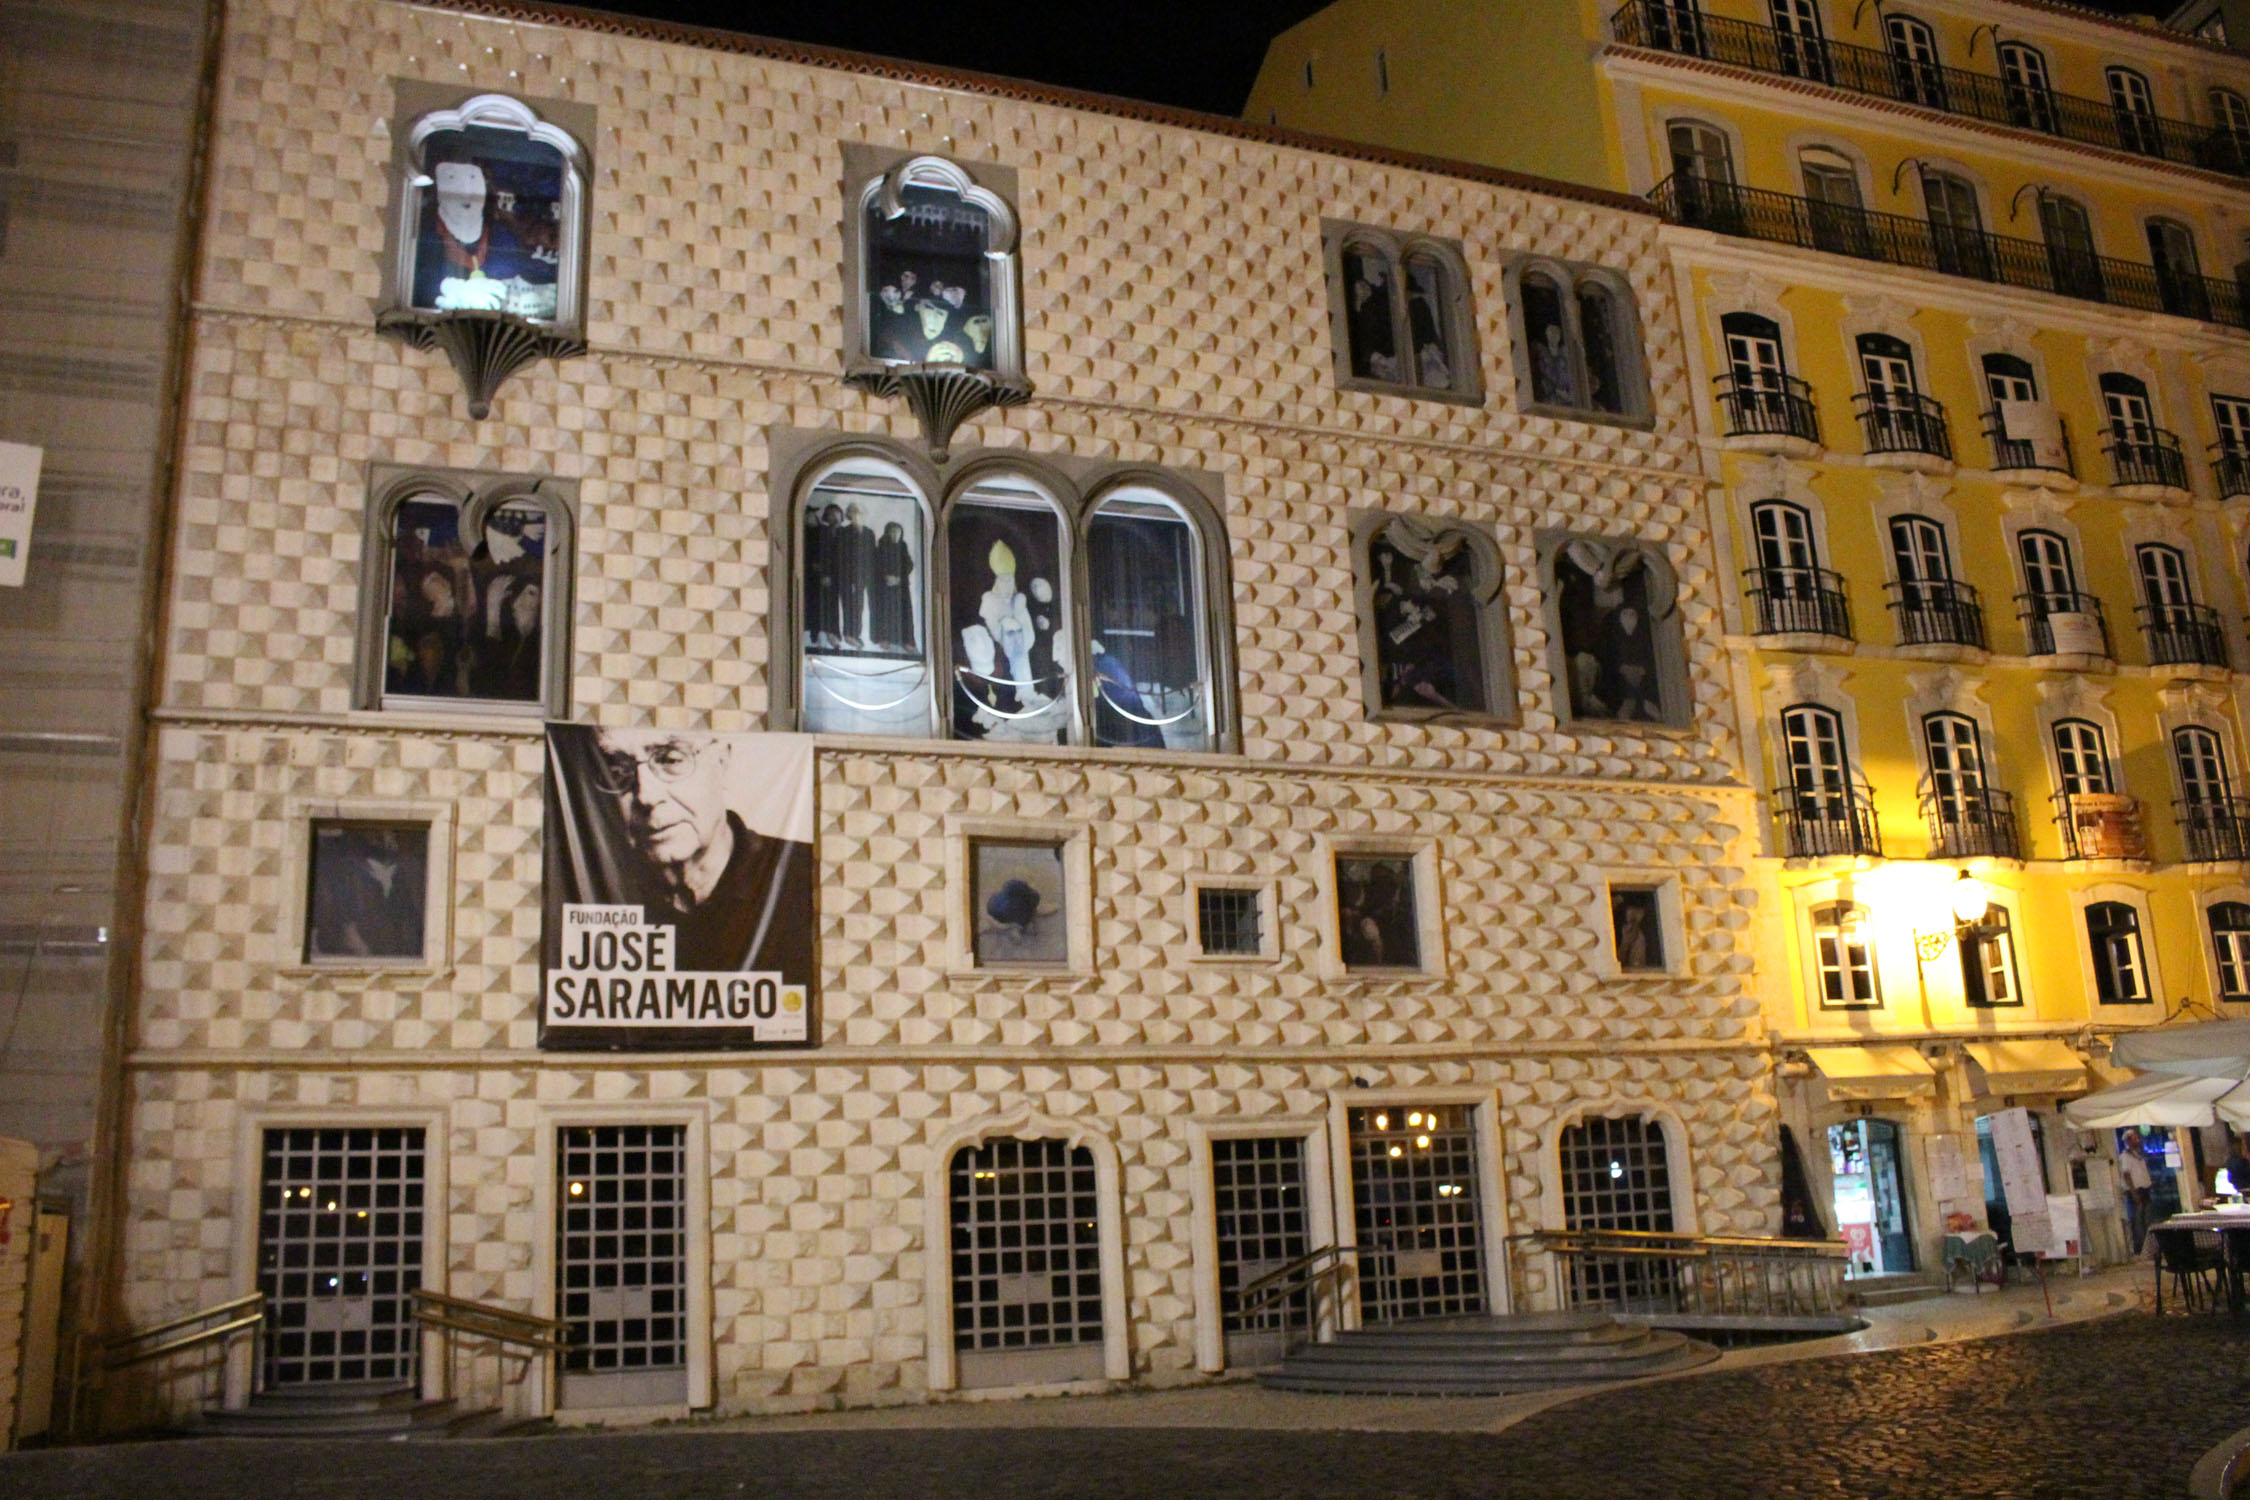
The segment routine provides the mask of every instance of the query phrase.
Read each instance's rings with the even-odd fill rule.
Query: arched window
[[[1923,22],[1907,15],[1893,13],[1884,18],[1885,37],[1892,60],[1892,74],[1898,97],[1904,101],[1939,109],[1947,108],[1946,84],[1933,30]]]
[[[2182,796],[2176,808],[2190,862],[2241,862],[2250,859],[2250,810],[2234,798],[2226,754],[2217,732],[2203,726],[2187,725],[2173,731],[2173,754]]]
[[[915,461],[878,443],[851,441],[841,455],[809,463],[795,489],[795,631],[800,725],[806,732],[968,738],[1017,743],[1078,743],[1189,751],[1215,749],[1230,732],[1231,702],[1218,661],[1228,634],[1214,612],[1223,609],[1226,549],[1216,516],[1192,491],[1128,468],[1084,486],[989,460],[972,464],[935,507]]]
[[[2137,377],[2114,371],[2101,374],[2098,382],[2113,439],[2137,446],[2154,446],[2157,429],[2146,383]]]
[[[2198,152],[2201,164],[2220,171],[2238,175],[2250,169],[2250,103],[2241,92],[2230,88],[2214,87],[2208,93],[2213,130]]]
[[[1649,0],[1645,7],[1649,45],[1657,49],[1690,56],[1702,56],[1706,50],[1701,11],[1696,0]]]
[[[1958,941],[1966,1004],[1975,1008],[2018,1006],[2024,1004],[2016,963],[2010,916],[2006,908],[1993,903],[1978,922],[1962,927]]]
[[[2047,60],[2038,48],[2019,42],[2007,42],[1999,45],[1998,54],[2010,122],[2022,127],[2052,133],[2056,130],[2056,112]]]
[[[1749,312],[1731,312],[1720,318],[1727,369],[1717,382],[1728,436],[1760,435],[1793,437],[1816,444],[1821,431],[1809,387],[1789,374],[1779,323],[1770,318]]]
[[[1995,402],[2033,402],[2039,399],[2034,369],[2028,360],[2016,355],[2005,353],[1989,353],[1982,357],[1981,364],[1989,397]]]
[[[2089,904],[2084,913],[2098,1001],[2107,1004],[2145,1004],[2151,999],[2138,911],[2125,902],[2106,901]]]
[[[1737,187],[1729,137],[1715,125],[1695,120],[1674,120],[1667,127],[1673,205],[1682,223],[1724,232],[1735,232],[1744,222],[1745,202]]]
[[[2140,609],[2151,664],[2224,667],[2229,662],[2225,637],[2214,612],[2197,603],[2187,556],[2179,547],[2152,543],[2134,549],[2143,599]]]
[[[854,338],[850,363],[857,368],[951,366],[1012,377],[1022,373],[1015,214],[1004,197],[979,183],[967,167],[935,156],[900,157],[883,166],[875,154],[851,152],[845,164],[858,181],[852,253],[859,290],[847,310]]]
[[[356,700],[361,707],[512,712],[560,717],[567,712],[574,520],[566,486],[551,481],[410,472],[384,485],[369,505],[361,618],[362,641]]]
[[[1921,174],[1926,210],[1938,269],[1950,274],[1992,280],[1992,266],[1976,189],[1967,179],[1956,173],[1926,168]]]
[[[1836,253],[1866,257],[1873,252],[1857,163],[1839,151],[1823,146],[1807,146],[1799,152],[1799,165],[1808,204],[1808,214],[1816,248]]]
[[[2131,67],[2113,66],[2105,69],[2105,78],[2120,147],[2125,150],[2148,155],[2163,155],[2161,126],[2156,116],[2152,93],[2147,77]]]
[[[1547,541],[1549,638],[1557,645],[1557,675],[1565,685],[1567,716],[1576,721],[1687,723],[1690,711],[1684,645],[1680,631],[1677,578],[1657,550],[1629,539],[1562,534]]]
[[[1511,267],[1519,388],[1529,392],[1530,405],[1573,416],[1637,417],[1646,413],[1637,326],[1630,293],[1620,279],[1601,269],[1539,260]]]
[[[1894,606],[1902,645],[1964,646],[1982,650],[1986,644],[1984,615],[1978,591],[1954,576],[1946,527],[1930,517],[1907,514],[1892,517],[1888,525],[1894,575]]]
[[[1664,1234],[1676,1230],[1667,1142],[1659,1122],[1641,1116],[1588,1117],[1562,1129],[1558,1146],[1565,1228],[1580,1230],[1612,1230]],[[1623,1257],[1571,1257],[1571,1295],[1573,1305],[1640,1306],[1671,1291],[1673,1271],[1663,1262],[1639,1263]]]
[[[1859,402],[1864,437],[1869,453],[1920,453],[1950,459],[1952,455],[1949,426],[1942,406],[1919,392],[1913,349],[1905,341],[1890,334],[1862,334],[1855,340],[1864,386]]]
[[[568,334],[582,326],[586,159],[574,137],[519,101],[502,95],[481,95],[417,119],[404,137],[409,166],[401,195],[392,305],[433,312],[476,311],[508,314]]]
[[[2231,779],[2223,746],[2216,732],[2202,726],[2190,725],[2175,730],[2173,737],[2174,756],[2184,801],[2190,805],[2219,806],[2231,800]]]
[[[2194,234],[2186,224],[2167,218],[2151,218],[2145,223],[2146,235],[2163,310],[2182,316],[2204,319],[2210,315],[2210,297],[2200,269]]]
[[[2206,910],[2217,962],[2220,999],[2250,1002],[2250,906],[2240,902],[2217,902]]]
[[[1482,396],[1465,262],[1457,245],[1426,237],[1324,220],[1324,238],[1329,262],[1332,334],[1338,351],[1338,380],[1345,388],[1377,390],[1475,402]]]
[[[1474,528],[1395,515],[1370,515],[1355,521],[1355,550],[1361,586],[1363,684],[1372,717],[1412,719],[1491,718],[1512,722],[1515,708],[1501,561],[1492,538]]]
[[[1842,717],[1832,709],[1816,704],[1795,704],[1781,713],[1784,785],[1775,792],[1776,812],[1787,857],[1817,857],[1881,852],[1875,839],[1872,801],[1849,757]]]
[[[1813,633],[1848,639],[1852,636],[1849,609],[1841,578],[1822,569],[1808,510],[1792,502],[1771,499],[1752,505],[1750,517],[1756,559],[1749,574],[1750,590],[1757,612],[1756,630],[1760,633]]]
[[[1986,814],[1987,790],[1979,725],[1968,716],[1950,711],[1924,715],[1922,726],[1933,816],[1939,826],[1949,828],[1970,823]]]
[[[2250,140],[2250,103],[2241,92],[2231,88],[2214,87],[2209,90],[2209,100],[2213,122],[2217,128],[2236,140]]]
[[[1104,1326],[1098,1176],[1092,1149],[1055,1139],[1010,1139],[992,1139],[955,1152],[949,1167],[949,1224],[954,1342],[961,1385],[970,1387],[1103,1376]]]
[[[2018,534],[2018,554],[2025,583],[2019,611],[2026,627],[2028,652],[2032,655],[2070,654],[2109,655],[2105,619],[2099,599],[2078,589],[2070,542],[2058,533],[2042,529],[2028,529]]]
[[[1811,913],[1814,970],[1822,1010],[1875,1008],[1882,1005],[1867,908],[1848,902],[1834,902],[1816,906]]]
[[[2058,193],[2042,192],[2038,199],[2042,231],[2055,290],[2063,295],[2089,300],[2104,300],[2105,293],[2104,271],[2096,246],[2090,213],[2080,201]]]
[[[2115,787],[2105,734],[2098,725],[2083,719],[2062,719],[2055,722],[2052,731],[2060,789],[2068,797],[2113,794]]]

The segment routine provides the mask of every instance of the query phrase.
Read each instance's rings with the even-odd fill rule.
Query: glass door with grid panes
[[[1059,1140],[1005,1138],[958,1150],[950,1166],[950,1241],[954,1331],[960,1385],[970,1387],[1102,1378],[1105,1372],[1096,1166],[1090,1149]]]
[[[1957,713],[1943,712],[1926,715],[1923,724],[1929,783],[1936,816],[1950,831],[1983,814],[1985,782],[1980,730],[1974,720]]]
[[[1591,1117],[1563,1130],[1559,1145],[1565,1227],[1577,1229],[1670,1233],[1675,1229],[1666,1145],[1661,1127],[1651,1119],[1632,1117]],[[1573,1305],[1607,1306],[1627,1312],[1671,1306],[1675,1289],[1674,1271],[1668,1263],[1619,1257],[1575,1256],[1570,1258],[1569,1294]]]
[[[1293,1336],[1309,1336],[1315,1315],[1310,1288],[1303,1287],[1244,1306],[1242,1290],[1301,1259],[1310,1249],[1306,1186],[1306,1141],[1302,1136],[1215,1138],[1211,1143],[1213,1198],[1226,1363],[1230,1368],[1278,1363]]]
[[[418,1334],[412,1314],[412,1294],[421,1284],[423,1256],[424,1132],[417,1128],[273,1128],[263,1132],[259,1235],[259,1289],[267,1299],[262,1383],[270,1388],[362,1382],[407,1386],[416,1382]]]
[[[2250,402],[2239,398],[2214,395],[2211,399],[2222,455],[2240,458],[2250,456]]]
[[[1473,1107],[1461,1105],[1398,1104],[1349,1110],[1352,1175],[1362,1294],[1361,1320],[1370,1325],[1485,1312],[1484,1247]]]
[[[1831,80],[1817,0],[1771,0],[1770,6],[1777,57],[1781,70],[1791,75],[1826,82]]]
[[[571,1332],[562,1361],[560,1404],[570,1407],[678,1405],[688,1401],[685,1127],[674,1125],[567,1126],[558,1132],[556,1308]]]
[[[1949,547],[1943,526],[1925,517],[1908,515],[1893,518],[1889,526],[1894,561],[1903,600],[1908,609],[1927,609],[1950,603],[1952,578]]]

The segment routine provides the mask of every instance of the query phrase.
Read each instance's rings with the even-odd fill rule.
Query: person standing
[[[2140,1134],[2137,1130],[2127,1129],[2118,1153],[2119,1179],[2125,1202],[2134,1256],[2141,1255],[2149,1226],[2149,1217],[2152,1198],[2152,1182]]]

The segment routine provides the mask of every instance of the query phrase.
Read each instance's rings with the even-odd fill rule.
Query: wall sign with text
[[[0,441],[0,586],[22,587],[25,583],[35,504],[43,451],[40,447]]]

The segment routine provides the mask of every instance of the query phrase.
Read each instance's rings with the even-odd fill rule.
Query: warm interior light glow
[[[1952,908],[1955,917],[1960,924],[1980,923],[1990,905],[1990,894],[1984,883],[1964,869],[1959,875],[1952,888]]]
[[[1403,1155],[1403,1148],[1393,1144],[1388,1150],[1388,1156],[1395,1158]]]
[[[585,1189],[585,1184],[581,1181],[574,1181],[569,1184],[569,1194],[574,1197],[583,1196]]]
[[[1431,1145],[1431,1137],[1426,1134],[1417,1137],[1415,1144],[1419,1149],[1428,1149]]]
[[[1374,1122],[1376,1128],[1380,1130],[1388,1128],[1388,1122],[1387,1115],[1380,1113],[1376,1115]]]

